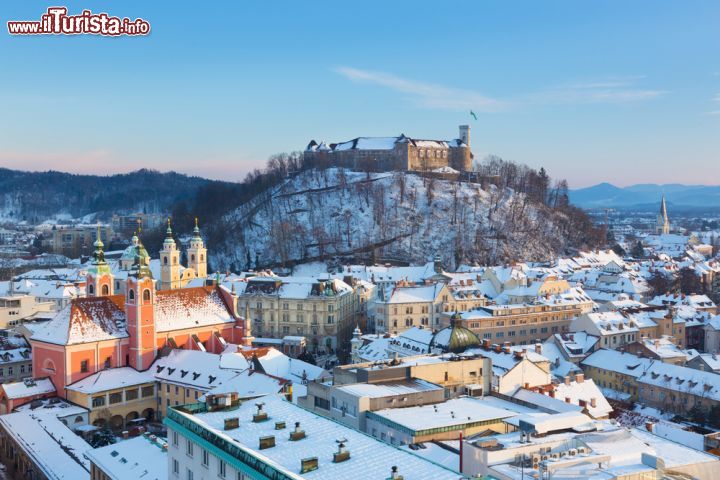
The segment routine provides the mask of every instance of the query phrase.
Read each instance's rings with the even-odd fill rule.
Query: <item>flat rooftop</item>
[[[437,404],[387,409],[367,413],[369,419],[375,419],[380,418],[415,432],[439,428],[456,427],[460,430],[469,424],[485,422],[495,422],[518,415],[513,411],[492,406],[480,399],[468,397],[462,397]]]
[[[256,412],[255,402],[242,403],[239,408],[208,412],[203,408],[192,414],[195,405],[171,409],[165,422],[170,429],[176,430],[198,442],[211,442],[214,447],[228,453],[227,460],[230,464],[255,464],[257,468],[269,469],[278,478],[326,480],[345,479],[384,479],[389,477],[393,466],[398,466],[398,473],[407,479],[418,480],[457,480],[458,474],[425,459],[409,451],[400,449],[299,407],[278,396],[265,396],[262,400],[270,420],[254,424],[251,419]],[[348,461],[333,463],[333,455],[338,449],[338,440],[343,440],[351,456]],[[301,460],[309,457],[318,457],[318,470],[300,474]],[[308,437],[297,441],[289,441],[289,433],[294,430],[294,423],[298,421]],[[259,437],[275,436],[276,446],[259,451]],[[230,418],[239,418],[240,427],[230,430],[224,430],[224,420]],[[275,430],[276,421],[286,421],[286,429]],[[191,430],[197,431],[199,426],[203,431],[202,438],[194,434]]]
[[[423,392],[443,390],[443,387],[420,379],[368,384],[362,383],[346,385],[338,387],[337,390],[346,392],[350,394],[362,397],[378,398]]]

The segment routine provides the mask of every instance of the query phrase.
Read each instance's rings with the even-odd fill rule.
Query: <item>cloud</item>
[[[339,67],[334,70],[346,78],[353,81],[378,85],[406,95],[406,98],[417,106],[432,109],[456,111],[471,110],[482,112],[492,112],[504,110],[509,106],[506,102],[492,98],[474,90],[453,88],[440,85],[409,80],[388,73],[363,70],[349,67]]]
[[[529,103],[554,104],[595,104],[599,103],[612,104],[621,104],[655,99],[668,93],[667,91],[654,89],[647,89],[636,86],[637,82],[644,77],[640,76],[628,76],[630,77],[610,78],[598,81],[591,81],[579,83],[570,83],[551,88],[540,92],[531,94],[527,96]]]
[[[586,104],[599,103],[620,104],[654,99],[667,93],[667,91],[641,88],[634,86],[643,76],[634,76],[604,79],[582,83],[570,83],[535,92],[531,92],[504,99],[490,97],[473,90],[456,88],[406,79],[389,73],[365,70],[343,66],[333,69],[339,74],[352,81],[372,84],[388,88],[405,95],[407,100],[419,107],[431,109],[459,111],[471,109],[480,112],[496,112],[529,105],[538,105]]]

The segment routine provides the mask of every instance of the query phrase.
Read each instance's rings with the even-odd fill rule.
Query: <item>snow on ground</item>
[[[401,173],[369,173],[346,171],[335,168],[321,171],[311,170],[300,173],[252,200],[226,216],[227,224],[243,230],[228,232],[227,239],[216,253],[216,258],[227,266],[247,268],[247,262],[271,265],[296,261],[311,261],[324,255],[341,255],[368,254],[368,245],[376,245],[378,255],[387,258],[397,258],[422,263],[437,251],[449,267],[454,267],[455,255],[459,248],[468,260],[493,262],[522,256],[525,260],[546,260],[565,246],[566,235],[558,225],[561,215],[540,210],[522,194],[492,186],[484,190],[477,184],[435,179],[431,181],[415,174]]]
[[[322,275],[327,275],[327,265],[323,262],[312,262],[303,264],[296,265],[293,269],[293,276],[302,277],[310,277],[315,278]]]

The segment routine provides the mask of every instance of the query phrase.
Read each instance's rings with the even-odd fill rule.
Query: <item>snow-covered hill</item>
[[[335,256],[421,262],[436,254],[441,255],[446,266],[453,267],[460,262],[495,263],[514,260],[548,260],[568,247],[572,222],[565,214],[532,202],[523,194],[491,186],[484,190],[477,184],[424,178],[419,175],[399,172],[367,173],[329,169],[304,171],[226,215],[218,231],[223,232],[212,258],[219,268],[271,267]]]

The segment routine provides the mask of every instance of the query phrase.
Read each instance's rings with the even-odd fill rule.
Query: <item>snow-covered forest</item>
[[[405,172],[370,173],[331,168],[300,171],[224,216],[215,230],[223,232],[222,238],[217,238],[213,258],[219,268],[241,269],[286,266],[295,263],[340,256],[379,261],[422,262],[438,253],[449,268],[461,263],[495,264],[515,260],[547,260],[570,248],[587,246],[595,241],[596,234],[584,215],[580,215],[571,207],[551,199],[553,191],[543,192],[542,197],[550,200],[541,202],[528,193],[519,193],[511,187],[490,185],[483,190],[479,184],[446,180]]]

